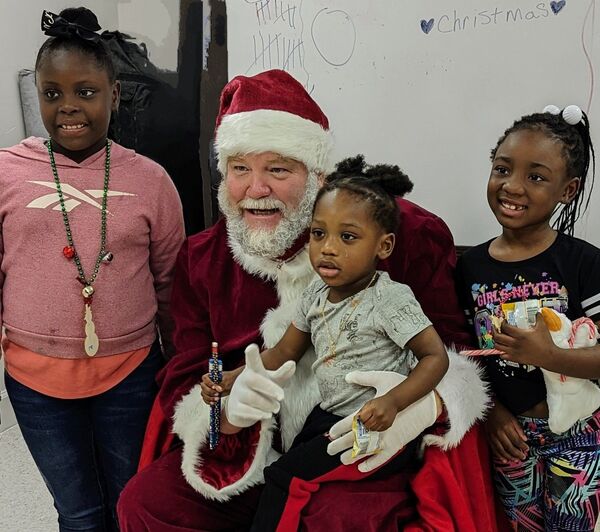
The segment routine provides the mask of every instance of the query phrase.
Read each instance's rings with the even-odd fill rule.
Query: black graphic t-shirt
[[[459,259],[457,271],[462,300],[469,321],[472,325],[480,349],[494,348],[492,336],[493,324],[503,317],[511,324],[523,328],[534,326],[539,307],[550,307],[565,314],[572,320],[586,315],[595,322],[600,321],[600,250],[587,242],[559,233],[554,243],[544,252],[527,260],[514,262],[501,262],[491,257],[488,251],[491,240],[469,250]],[[506,361],[497,356],[481,357],[485,365],[488,378],[499,401],[517,416],[545,399],[546,393],[542,372],[536,367]]]

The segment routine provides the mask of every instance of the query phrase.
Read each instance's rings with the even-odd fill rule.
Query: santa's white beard
[[[236,204],[231,203],[224,179],[220,183],[218,191],[218,203],[221,211],[225,217],[229,239],[238,244],[245,253],[271,259],[282,256],[309,225],[311,221],[314,202],[319,188],[316,174],[309,173],[306,185],[302,199],[295,209],[288,209],[283,202],[270,198],[256,199],[258,200],[245,199]],[[249,228],[243,218],[243,209],[279,209],[281,213],[281,220],[274,228]]]

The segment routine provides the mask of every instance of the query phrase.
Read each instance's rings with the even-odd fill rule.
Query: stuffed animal
[[[600,389],[592,380],[565,376],[541,368],[547,390],[547,400],[549,411],[549,429],[556,434],[560,434],[566,431],[578,421],[591,415],[600,407]],[[565,315],[548,308],[542,308],[540,311],[555,344],[564,349],[596,346],[599,335],[594,322],[588,318],[579,318],[572,323]]]

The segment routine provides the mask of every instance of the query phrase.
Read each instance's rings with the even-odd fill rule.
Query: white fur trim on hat
[[[309,171],[320,172],[327,174],[333,170],[333,165],[330,160],[333,143],[331,133],[315,122],[284,111],[265,109],[235,113],[224,116],[217,130],[215,147],[218,157],[218,167],[223,176],[226,176],[227,161],[231,156],[255,153],[273,152],[302,162]]]

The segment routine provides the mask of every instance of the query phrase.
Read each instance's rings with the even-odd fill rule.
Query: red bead
[[[67,246],[63,248],[63,255],[68,259],[73,259],[73,258],[75,255],[75,249],[71,246]]]

